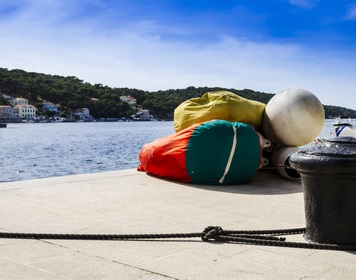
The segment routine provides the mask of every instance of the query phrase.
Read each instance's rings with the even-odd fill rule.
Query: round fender
[[[267,138],[271,140],[272,143],[281,145],[282,146],[302,146],[314,140],[319,135],[323,128],[325,117],[324,109],[318,98],[309,91],[302,89],[287,89],[277,94],[270,100],[266,106],[263,119],[262,126],[263,131]]]

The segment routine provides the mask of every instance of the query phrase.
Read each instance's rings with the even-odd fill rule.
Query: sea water
[[[144,144],[174,133],[173,122],[79,122],[75,123],[30,123],[8,124],[6,128],[0,128],[0,182],[5,182],[58,176],[135,168],[139,165],[138,154]]]
[[[30,123],[8,124],[7,128],[0,128],[0,182],[6,182],[59,176],[136,168],[139,164],[138,155],[144,144],[149,143],[157,139],[174,133],[173,122],[79,122],[75,123]],[[319,137],[329,137],[333,120],[325,120],[325,126]]]

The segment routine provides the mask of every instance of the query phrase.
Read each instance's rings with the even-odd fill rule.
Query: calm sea
[[[0,182],[14,181],[59,176],[136,168],[139,162],[137,158],[139,152],[144,144],[165,136],[174,133],[173,122],[93,122],[87,123],[80,122],[76,123],[30,123],[10,124],[5,128],[0,128]]]
[[[143,145],[157,139],[174,133],[173,122],[93,122],[91,123],[31,123],[9,124],[7,128],[0,128],[0,182],[4,182],[69,175],[136,168],[139,163],[137,157]],[[319,137],[328,137],[332,126],[332,120],[326,120],[324,129]]]

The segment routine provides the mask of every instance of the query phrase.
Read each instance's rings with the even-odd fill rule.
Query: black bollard
[[[300,173],[303,189],[305,207],[306,225],[306,229],[305,238],[309,241],[319,243],[339,244],[356,245],[356,138],[352,137],[338,137],[340,138],[324,139],[318,140],[295,153],[289,159],[290,165]]]

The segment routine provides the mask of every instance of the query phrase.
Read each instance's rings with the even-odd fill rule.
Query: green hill
[[[6,104],[3,94],[15,97],[22,97],[28,99],[30,104],[34,105],[39,109],[38,114],[44,113],[40,110],[43,101],[48,101],[54,103],[61,111],[63,116],[71,114],[69,113],[78,108],[89,108],[91,115],[95,118],[115,118],[128,117],[135,113],[137,109],[130,107],[127,103],[120,101],[120,96],[127,95],[134,97],[142,108],[149,109],[151,114],[160,119],[172,119],[174,110],[179,104],[188,99],[201,96],[206,92],[220,90],[227,90],[245,98],[266,103],[272,98],[274,94],[255,91],[250,89],[245,89],[241,90],[213,87],[188,87],[185,89],[174,89],[151,92],[136,89],[122,88],[113,88],[99,84],[91,84],[72,76],[65,77],[56,75],[51,75],[24,71],[19,69],[11,70],[4,68],[0,68],[0,105]],[[332,106],[324,106],[326,117],[335,117],[339,116],[356,118],[356,111],[342,107]]]

